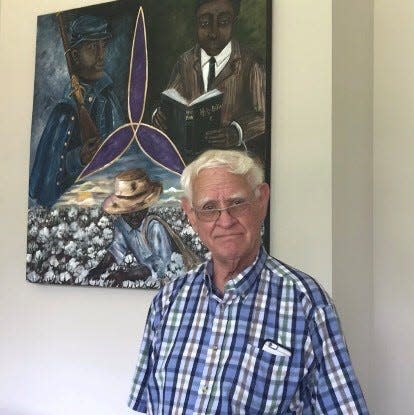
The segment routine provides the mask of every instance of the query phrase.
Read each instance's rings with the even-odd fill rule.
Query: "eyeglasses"
[[[212,208],[202,209],[192,208],[196,215],[198,219],[204,222],[212,222],[218,220],[221,214],[221,212],[225,211],[234,218],[240,217],[242,215],[248,210],[255,198],[254,197],[244,202],[235,203],[229,206],[222,208]]]

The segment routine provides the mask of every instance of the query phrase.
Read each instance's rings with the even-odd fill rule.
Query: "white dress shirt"
[[[215,78],[222,71],[224,67],[229,61],[232,50],[231,40],[222,50],[218,55],[214,56],[215,60]],[[207,92],[208,86],[209,61],[211,57],[201,47],[201,67],[203,79],[204,87],[204,91]],[[245,148],[243,140],[243,132],[241,127],[235,120],[230,124],[235,127],[238,133],[239,139],[238,145],[239,147],[242,143]]]
[[[214,56],[215,60],[216,60],[215,65],[215,77],[217,77],[227,63],[229,61],[232,49],[231,46],[231,40],[223,49],[218,55]],[[201,48],[201,66],[203,78],[204,86],[204,91],[207,92],[208,80],[209,65],[209,61],[211,57]]]

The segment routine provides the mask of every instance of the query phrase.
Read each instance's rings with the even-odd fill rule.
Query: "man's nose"
[[[232,216],[229,212],[229,211],[225,209],[221,211],[220,210],[220,215],[217,220],[216,223],[216,225],[218,225],[222,227],[229,227],[233,225],[236,221],[237,219]]]
[[[97,45],[97,56],[99,59],[103,59],[105,51],[105,47],[106,47],[105,43],[103,41],[99,41]]]
[[[218,34],[218,27],[217,23],[213,22],[213,23],[210,28],[209,34],[208,35],[210,39],[215,40],[217,38]]]

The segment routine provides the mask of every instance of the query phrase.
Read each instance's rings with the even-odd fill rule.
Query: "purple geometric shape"
[[[142,8],[140,8],[137,17],[134,37],[132,46],[130,64],[130,72],[128,90],[128,106],[130,122],[133,123],[140,123],[141,121],[145,106],[147,75],[147,58],[146,33],[144,15]]]
[[[80,174],[77,181],[110,165],[122,155],[135,137],[137,142],[144,153],[156,163],[180,176],[185,166],[179,152],[168,136],[156,128],[146,124],[140,124],[145,106],[147,83],[147,60],[146,33],[144,13],[140,6],[137,18],[131,53],[128,93],[128,110],[130,122],[120,127],[109,135],[89,163]]]
[[[79,180],[108,166],[116,160],[123,154],[130,144],[134,137],[134,130],[130,124],[125,124],[110,134],[98,150],[90,162],[80,174],[77,180]]]
[[[185,165],[177,149],[168,136],[156,128],[141,122],[136,136],[138,144],[144,152],[149,157],[158,164],[179,175],[180,175],[185,167]]]

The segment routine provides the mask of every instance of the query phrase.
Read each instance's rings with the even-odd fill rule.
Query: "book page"
[[[216,89],[214,89],[205,93],[194,100],[188,105],[191,106],[198,103],[208,99],[215,96],[222,94],[222,92]]]
[[[164,95],[169,97],[174,100],[187,106],[188,106],[188,101],[177,91],[173,88],[172,89],[168,89],[162,92]]]

